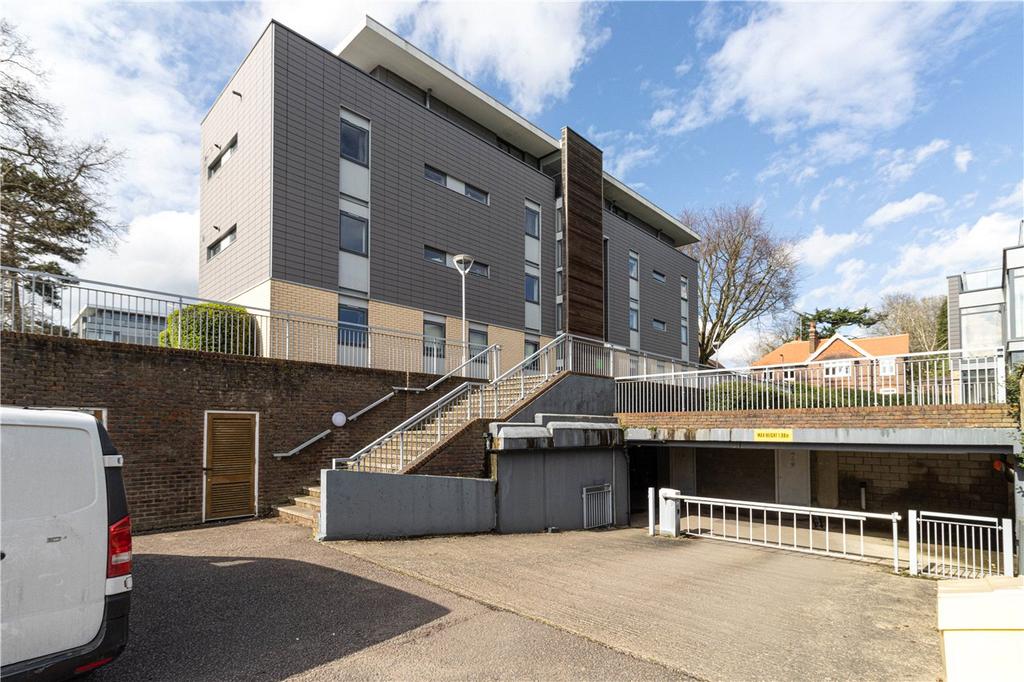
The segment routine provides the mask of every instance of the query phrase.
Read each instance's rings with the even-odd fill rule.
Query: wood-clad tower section
[[[602,151],[571,129],[566,127],[562,129],[561,144],[565,255],[565,332],[600,339],[604,339],[604,309],[603,232],[602,220],[603,202],[603,180]]]

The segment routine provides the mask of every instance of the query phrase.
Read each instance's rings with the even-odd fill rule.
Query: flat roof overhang
[[[540,159],[561,152],[561,142],[528,120],[369,16],[348,35],[335,50],[337,56],[368,73],[378,66],[383,66],[421,89],[430,89],[433,95],[516,146]],[[690,228],[613,176],[606,172],[603,176],[603,190],[605,197],[665,234],[678,245],[694,244],[700,239]]]
[[[792,429],[792,440],[767,442],[757,439],[757,429],[705,429],[687,430],[627,428],[625,432],[626,445],[670,445],[705,448],[767,449],[796,449],[860,451],[938,452],[1015,453],[1022,452],[1018,430],[1009,428],[911,428],[905,429],[859,428]]]

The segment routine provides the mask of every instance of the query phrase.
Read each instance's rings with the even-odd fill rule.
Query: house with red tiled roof
[[[904,391],[904,369],[905,357],[910,351],[910,340],[908,334],[853,338],[840,334],[824,339],[818,338],[812,322],[808,340],[789,341],[767,353],[751,365],[755,367],[772,368],[767,372],[772,380],[838,387],[901,395]]]

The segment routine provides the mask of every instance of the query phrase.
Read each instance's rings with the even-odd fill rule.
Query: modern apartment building
[[[698,240],[689,228],[602,169],[602,151],[566,126],[557,140],[369,17],[333,53],[272,21],[223,90],[202,123],[201,210],[199,296],[340,322],[339,353],[359,356],[367,330],[388,329],[421,338],[425,368],[462,338],[461,278],[452,258],[467,253],[475,260],[465,282],[470,349],[501,345],[501,367],[508,367],[562,331],[669,358],[696,363],[696,262],[678,249]]]
[[[948,276],[948,344],[950,349],[965,349],[970,350],[1004,348],[1010,366],[1024,361],[1024,243],[1003,249],[1001,267]]]

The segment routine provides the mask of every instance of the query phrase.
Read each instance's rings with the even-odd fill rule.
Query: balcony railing
[[[965,273],[961,274],[961,285],[964,292],[994,288],[1002,288],[1003,271],[998,268]]]
[[[880,357],[826,360],[807,363],[689,371],[621,377],[616,380],[617,411],[621,413],[767,410],[810,408],[867,407],[906,405],[938,405],[1002,403],[1006,401],[1006,369],[1003,348],[915,353]]]
[[[154,346],[165,346],[236,355],[306,361],[407,372],[445,375],[459,368],[458,376],[490,380],[502,373],[501,347],[470,344],[465,353],[461,342],[376,327],[108,283],[4,267],[0,269],[0,326],[2,330]],[[558,350],[557,368],[526,367],[528,373],[557,369],[607,377],[679,372],[694,366],[682,360],[621,347],[598,340],[575,337]]]
[[[154,346],[161,345],[202,351],[442,375],[463,364],[464,356],[461,342],[315,317],[83,279],[75,279],[4,267],[0,271],[0,325],[4,331],[12,331]],[[461,376],[483,379],[494,378],[501,367],[497,346],[464,367]],[[480,352],[470,344],[471,355]]]

